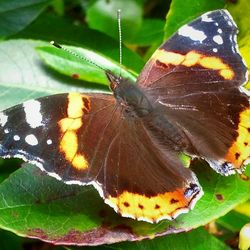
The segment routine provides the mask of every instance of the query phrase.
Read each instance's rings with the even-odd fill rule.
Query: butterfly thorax
[[[144,126],[147,130],[153,137],[157,141],[162,145],[173,150],[178,151],[185,150],[188,144],[186,137],[183,132],[162,113],[159,107],[156,102],[152,102],[151,98],[139,87],[128,80],[123,78],[114,76],[112,73],[108,73],[107,75],[110,82],[110,87],[118,103],[122,108],[124,117],[127,118],[132,117],[140,119]]]
[[[110,87],[113,92],[115,98],[116,98],[118,105],[122,106],[123,114],[126,116],[136,117],[140,118],[150,115],[153,110],[153,106],[152,106],[150,101],[144,92],[137,86],[129,80],[121,77],[117,77],[111,73],[109,72],[107,73],[106,73],[110,82]]]

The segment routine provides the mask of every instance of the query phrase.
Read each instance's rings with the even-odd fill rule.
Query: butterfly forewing
[[[212,83],[217,83],[221,87],[236,87],[241,85],[247,81],[247,69],[238,50],[237,39],[237,27],[228,11],[224,10],[218,10],[203,14],[202,16],[183,26],[171,37],[157,49],[145,66],[138,78],[138,84],[144,86],[155,88],[165,87],[174,88],[182,93],[191,92],[195,92],[197,85],[206,88],[211,87]],[[182,83],[186,88],[181,85],[177,85],[178,79],[185,78],[188,82]]]

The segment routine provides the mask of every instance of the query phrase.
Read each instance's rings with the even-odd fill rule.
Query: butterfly
[[[227,10],[216,10],[204,14],[182,27],[168,40],[157,49],[142,70],[135,84],[128,80],[105,69],[112,93],[110,94],[98,93],[69,93],[53,95],[31,100],[5,110],[0,113],[0,156],[4,158],[15,157],[34,164],[51,176],[68,184],[93,185],[107,204],[122,216],[154,223],[166,219],[170,220],[190,210],[204,193],[195,174],[188,168],[184,167],[179,157],[183,154],[203,159],[217,172],[222,175],[229,175],[242,172],[250,157],[250,113],[249,96],[242,86],[247,80],[247,68],[239,52],[236,41],[237,27]]]

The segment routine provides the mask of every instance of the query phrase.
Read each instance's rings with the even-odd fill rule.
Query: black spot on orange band
[[[149,197],[141,194],[125,191],[116,197],[110,195],[105,201],[111,206],[118,210],[122,216],[129,217],[150,222],[157,222],[162,219],[168,218],[169,219],[175,218],[175,215],[188,210],[190,204],[193,199],[200,193],[200,189],[195,189],[195,192],[189,193],[188,197],[186,190],[191,188],[189,186],[188,188],[182,189],[180,188],[172,192],[168,192]]]
[[[250,108],[249,108],[242,111],[239,116],[239,122],[237,132],[238,132],[238,136],[235,141],[231,146],[228,152],[225,157],[225,160],[233,164],[235,168],[240,169],[246,160],[250,158],[250,128],[249,130],[250,124]]]

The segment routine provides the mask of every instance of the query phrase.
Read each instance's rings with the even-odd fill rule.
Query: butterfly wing
[[[164,115],[183,130],[190,142],[192,149],[187,153],[205,158],[216,171],[224,175],[240,172],[250,156],[250,112],[249,97],[241,86],[247,81],[247,68],[238,50],[236,40],[237,28],[230,14],[225,10],[218,10],[207,13],[190,23],[182,27],[166,42],[155,52],[144,68],[138,79],[138,83],[159,107]]]
[[[145,66],[138,78],[138,84],[142,86],[155,88],[156,85],[163,88],[176,88],[183,93],[193,86],[194,87],[196,82],[204,88],[211,82],[210,86],[215,81],[219,81],[220,86],[229,87],[236,87],[240,86],[247,81],[247,67],[243,64],[241,55],[239,53],[236,38],[238,29],[231,16],[227,10],[217,10],[204,14],[190,23],[183,26],[171,37],[157,49]],[[178,80],[184,84],[189,84],[185,89],[177,85]],[[163,77],[165,81],[160,81]],[[182,80],[189,81],[184,83]],[[191,85],[192,81],[195,84]],[[166,79],[168,80],[166,84]]]
[[[187,212],[203,193],[196,178],[191,170],[184,168],[174,152],[164,152],[161,148],[146,131],[141,120],[130,117],[123,118],[121,107],[116,105],[115,99],[112,95],[98,94],[87,94],[71,93],[45,97],[35,100],[31,100],[11,108],[0,113],[0,156],[5,158],[12,157],[17,157],[34,164],[50,175],[68,184],[93,185],[105,201],[123,216],[151,222],[155,222],[165,218],[171,219],[182,213]]]

